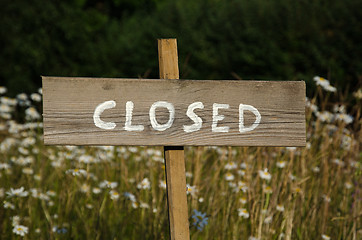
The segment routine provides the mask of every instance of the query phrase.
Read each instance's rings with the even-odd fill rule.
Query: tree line
[[[0,84],[8,87],[10,96],[22,92],[33,92],[42,85],[40,75],[65,76],[111,77],[131,77],[158,78],[157,38],[178,38],[180,77],[184,79],[236,79],[305,80],[311,87],[313,76],[318,75],[326,78],[342,89],[352,89],[361,83],[361,42],[360,24],[362,4],[361,0],[340,1],[336,0],[315,1],[307,0],[292,1],[286,0],[234,0],[230,1],[210,0],[181,0],[177,1],[165,0],[92,0],[40,1],[15,0],[0,2],[0,43],[2,47],[0,58]]]

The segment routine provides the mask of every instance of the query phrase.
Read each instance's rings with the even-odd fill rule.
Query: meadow
[[[358,89],[348,98],[341,93],[324,78],[314,77],[318,92],[314,97],[306,100],[307,139],[306,148],[269,147],[185,147],[187,193],[191,239],[325,239],[362,239],[362,194],[361,109],[362,89]],[[163,149],[159,147],[104,146],[98,147],[44,146],[42,138],[41,104],[42,98],[41,91],[31,94],[18,94],[16,98],[6,97],[6,87],[0,87],[0,239],[169,239],[169,234]]]

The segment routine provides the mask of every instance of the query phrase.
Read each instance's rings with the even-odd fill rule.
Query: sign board
[[[132,79],[92,78],[50,77],[43,77],[43,96],[44,142],[48,145],[119,145],[202,146],[208,145],[221,146],[305,146],[305,83],[301,81],[265,81],[197,80]]]

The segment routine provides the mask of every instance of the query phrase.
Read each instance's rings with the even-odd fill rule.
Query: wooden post
[[[169,219],[170,235],[171,240],[186,240],[190,239],[189,234],[188,209],[187,203],[186,188],[185,163],[184,156],[184,150],[183,146],[164,146],[165,167],[167,190],[167,195]],[[158,42],[159,64],[160,79],[179,79],[177,44],[176,39],[159,39]]]

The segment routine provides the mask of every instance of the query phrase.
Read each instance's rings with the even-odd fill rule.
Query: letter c
[[[98,105],[95,109],[93,116],[94,124],[99,128],[109,130],[114,129],[116,126],[117,125],[113,122],[105,122],[100,119],[100,115],[102,114],[104,110],[113,108],[116,106],[116,102],[112,100],[108,101],[106,101]]]

